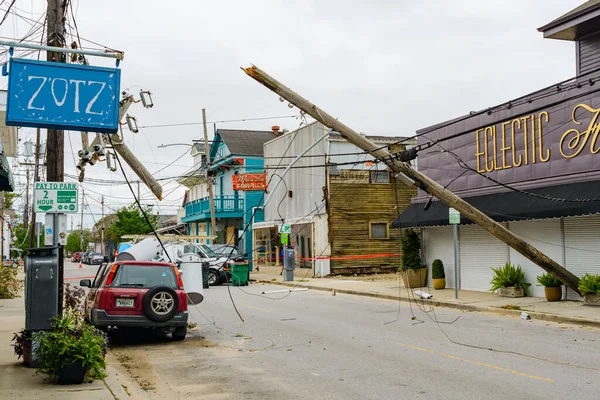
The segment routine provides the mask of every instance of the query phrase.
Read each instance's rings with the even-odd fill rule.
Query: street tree
[[[156,227],[158,220],[158,215],[153,212],[152,207],[148,206],[144,207],[144,211],[150,222],[150,225],[135,203],[130,205],[131,206],[124,207],[116,212],[116,217],[106,229],[114,240],[118,243],[121,242],[121,238],[123,235],[134,234],[146,234],[152,232]]]
[[[76,230],[71,232],[67,238],[67,242],[64,248],[70,253],[86,250],[92,238],[92,233],[88,230]]]

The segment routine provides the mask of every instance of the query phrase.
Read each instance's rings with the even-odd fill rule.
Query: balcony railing
[[[235,213],[244,211],[244,198],[236,197],[232,195],[227,196],[216,196],[214,199],[214,203],[215,213],[225,213],[230,212]],[[206,197],[201,199],[186,203],[185,207],[186,217],[194,216],[205,213],[210,214],[210,205],[209,198]]]

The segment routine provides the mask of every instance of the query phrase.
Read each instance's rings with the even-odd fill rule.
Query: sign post
[[[458,226],[460,223],[460,212],[459,212],[453,208],[449,208],[449,222],[453,227],[453,234],[454,256],[454,264],[455,286],[455,299],[458,299],[458,294],[460,278],[460,274],[459,269],[460,269],[459,260],[458,237]]]
[[[34,213],[46,213],[46,221],[45,244],[53,246],[62,245],[66,244],[67,219],[66,214],[74,214],[78,212],[78,193],[79,187],[77,183],[54,182],[35,182],[34,191]]]

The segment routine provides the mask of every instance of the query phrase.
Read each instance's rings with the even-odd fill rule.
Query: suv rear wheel
[[[179,307],[179,299],[174,289],[166,286],[158,286],[149,290],[144,297],[143,302],[143,309],[145,314],[152,320],[158,322],[164,322],[173,318]]]

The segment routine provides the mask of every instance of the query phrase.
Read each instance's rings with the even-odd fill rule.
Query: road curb
[[[488,312],[500,315],[515,316],[520,316],[523,310],[533,319],[543,321],[574,324],[595,327],[600,327],[600,320],[592,320],[579,317],[566,316],[557,314],[545,313],[534,311],[530,311],[526,309],[520,310],[510,310],[489,306],[484,306],[443,301],[434,300],[430,303],[435,306],[468,311]],[[330,287],[320,287],[296,283],[290,283],[278,281],[258,280],[253,280],[253,282],[290,287],[308,288],[314,290],[329,292],[334,290],[338,293],[390,300],[408,302],[409,298],[393,295],[389,295],[373,292],[368,292]]]

